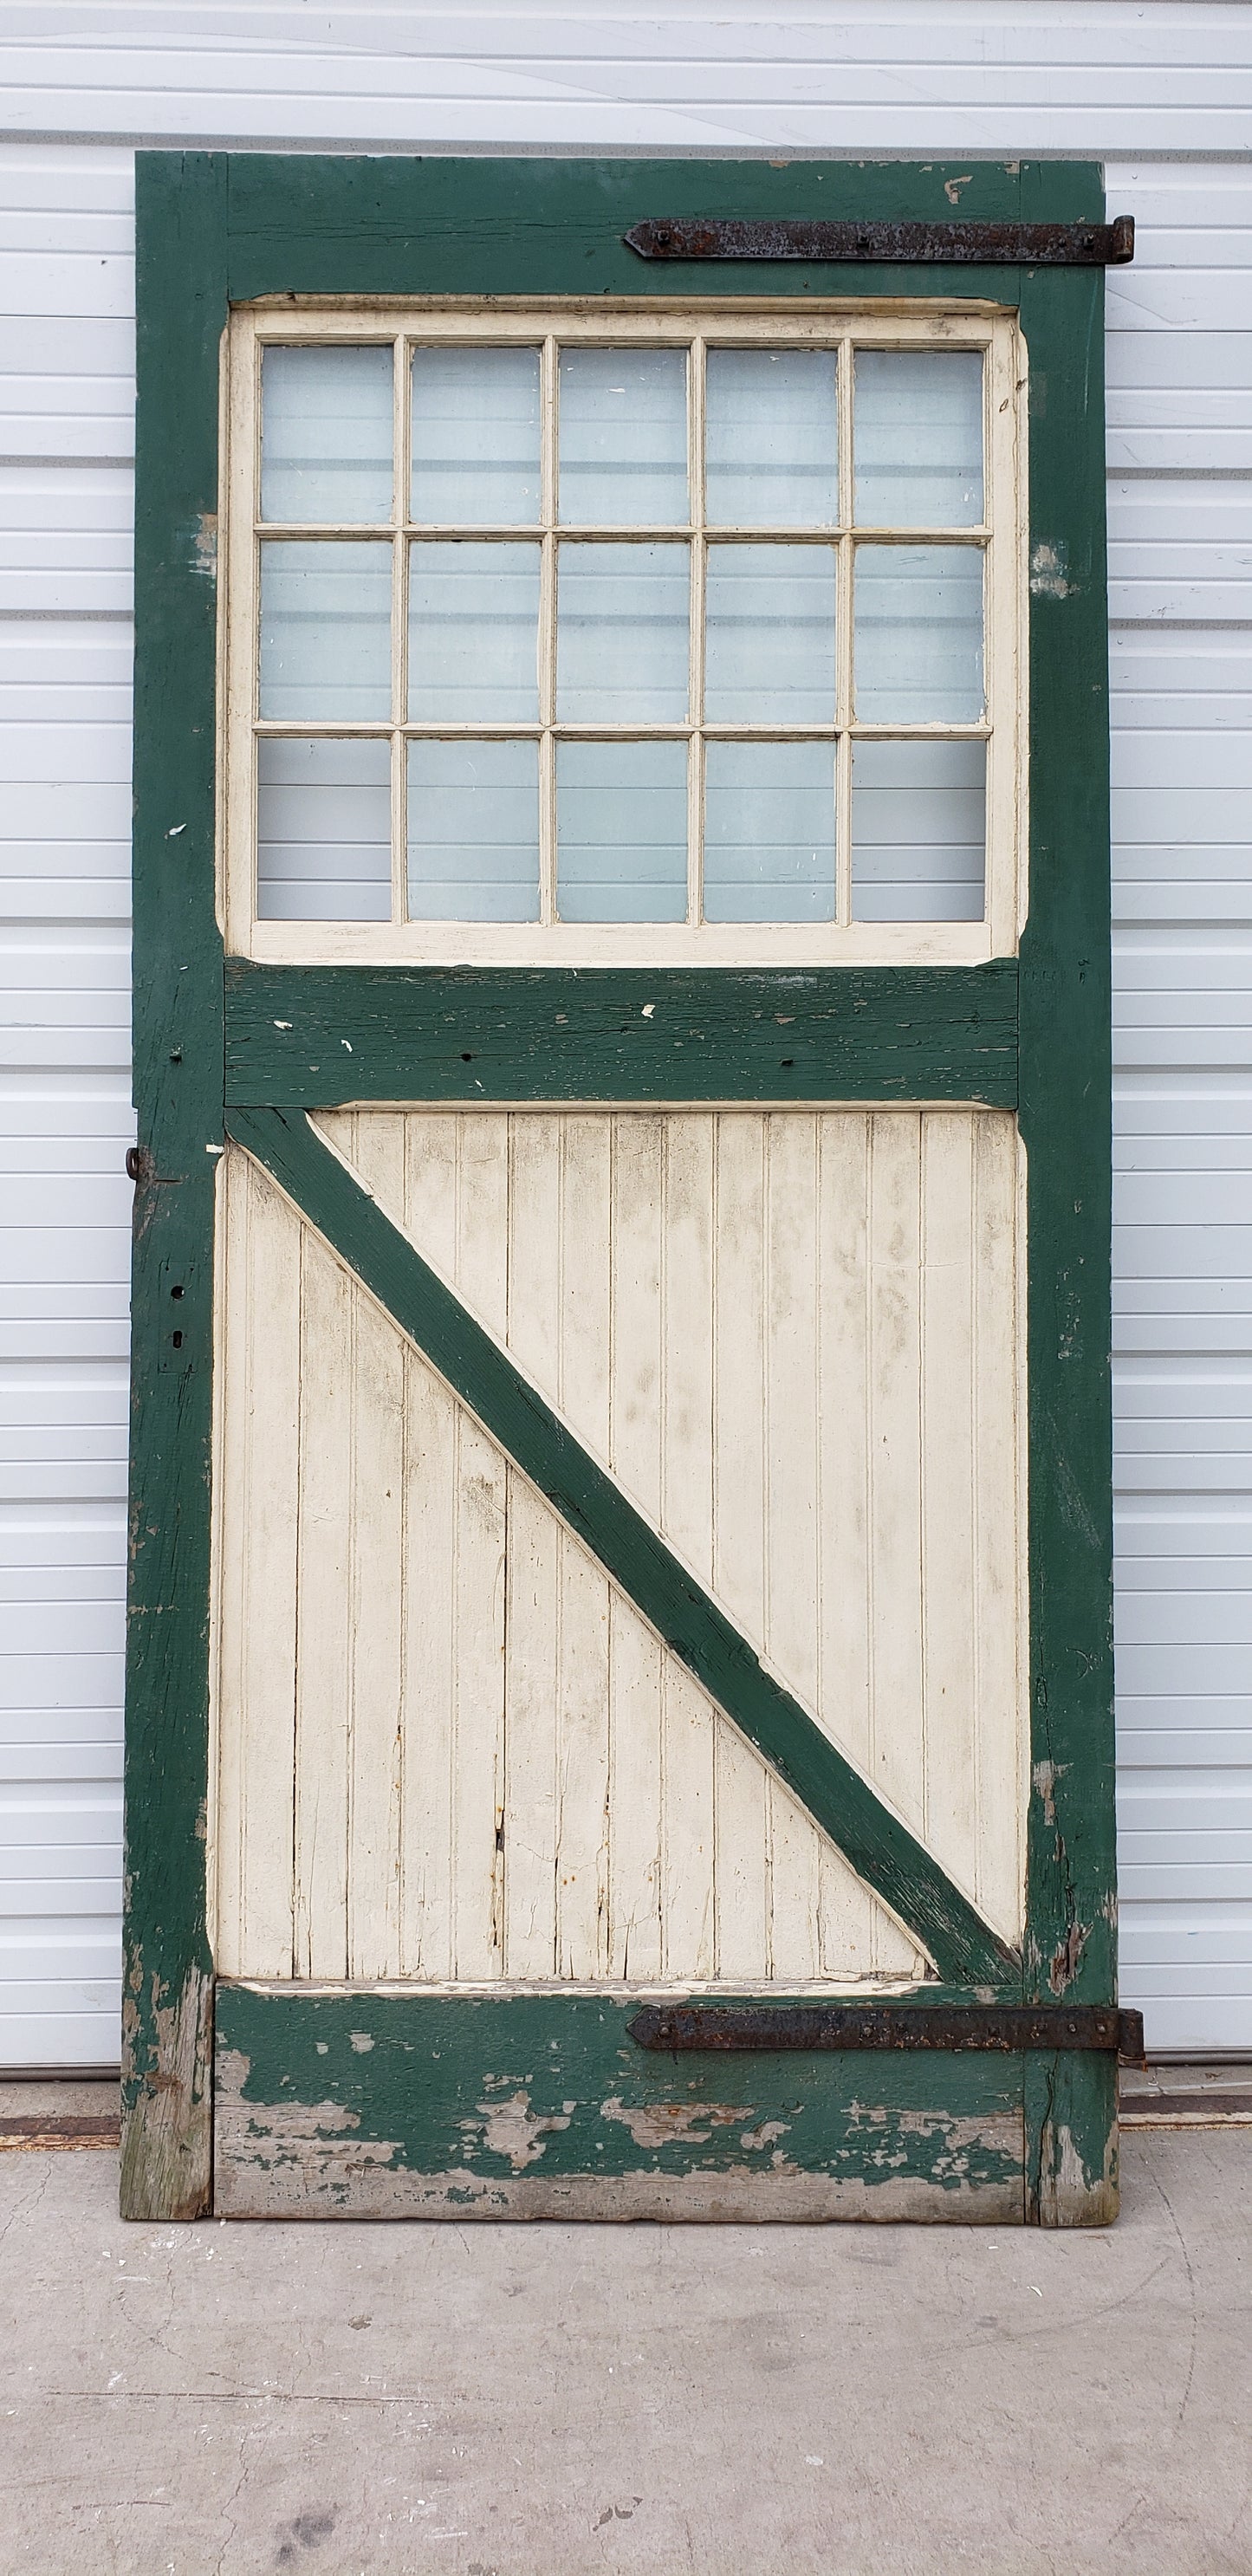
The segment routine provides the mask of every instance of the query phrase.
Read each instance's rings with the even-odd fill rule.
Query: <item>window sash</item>
[[[1025,842],[1023,689],[1024,355],[1014,316],[971,304],[808,308],[759,300],[701,308],[457,306],[250,308],[232,316],[224,500],[226,518],[223,907],[230,948],[274,960],[713,963],[968,962],[1013,950],[1020,927],[1019,879]],[[264,738],[383,738],[391,743],[392,919],[345,923],[259,920],[256,909],[256,765]],[[852,745],[895,740],[986,743],[986,903],[980,922],[877,922],[852,919]],[[536,923],[408,920],[407,746],[415,740],[535,740],[539,746],[540,917]],[[706,745],[750,741],[828,741],[836,746],[835,919],[819,923],[700,921]],[[560,741],[686,741],[689,918],[683,923],[586,923],[557,919],[556,756]],[[831,348],[838,353],[839,518],[830,528],[708,523],[704,487],[704,383],[709,350],[758,346]],[[690,551],[689,719],[668,724],[573,721],[557,716],[555,595],[559,549],[592,541],[686,545]],[[283,540],[332,544],[365,537],[391,545],[391,715],[364,723],[260,717],[257,696],[260,550]],[[260,518],[260,373],[266,346],[391,344],[393,352],[393,510],[387,521],[311,523]],[[480,346],[487,341],[541,350],[541,499],[535,522],[485,527],[419,521],[409,514],[411,352],[425,343]],[[411,718],[408,697],[408,587],[414,542],[517,543],[525,539],[540,552],[540,707],[535,723]],[[979,526],[883,527],[853,520],[852,359],[859,348],[977,349],[984,357],[984,518]],[[689,349],[689,520],[682,524],[562,523],[557,512],[557,370],[563,345]],[[705,588],[709,547],[752,545],[826,547],[836,560],[836,703],[829,723],[732,723],[704,714]],[[856,719],[852,702],[854,559],[869,545],[973,549],[984,557],[985,712],[980,722],[907,724]]]

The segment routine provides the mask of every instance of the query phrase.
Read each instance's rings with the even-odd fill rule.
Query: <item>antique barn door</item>
[[[209,156],[144,168],[138,889],[140,1032],[127,2206],[160,2212],[1104,2219],[1116,2206],[1108,1640],[1105,737],[1097,372],[1101,229],[1088,172],[982,172],[954,225],[941,171],[222,162]]]

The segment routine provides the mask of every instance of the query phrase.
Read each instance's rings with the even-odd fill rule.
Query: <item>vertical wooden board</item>
[[[987,1918],[1016,1941],[1021,1936],[1024,1898],[1026,1617],[1021,1510],[1023,1420],[1020,1291],[1022,1252],[1018,1239],[1018,1142],[1014,1120],[987,1112],[973,1123],[973,1330],[978,1362],[975,1384],[975,1513],[973,1629],[977,1661],[977,1768],[979,1820],[976,1895]]]
[[[869,1212],[871,1119],[849,1113],[823,1116],[820,1125],[817,1291],[820,1340],[817,1393],[821,1565],[818,1714],[833,1737],[866,1772],[871,1760],[869,1584],[871,1491],[869,1364]]]
[[[761,1115],[741,1113],[721,1116],[716,1120],[714,1318],[714,1587],[759,1651],[765,1648],[765,1502],[766,1474],[764,1408],[765,1252],[764,1244],[766,1121]]]
[[[301,1365],[296,1672],[295,1849],[295,1954],[297,1975],[337,1978],[348,1973],[347,1889],[351,1747],[353,1495],[357,1384],[356,1310],[359,1293],[345,1268],[307,1228],[301,1242]]]
[[[711,1978],[715,1972],[714,1716],[709,1704],[695,1683],[671,1656],[665,1658],[662,1679],[662,1877],[661,1900],[663,1974],[674,1980]]]
[[[557,1970],[556,1893],[558,1836],[558,1675],[562,1656],[560,1562],[563,1536],[556,1518],[519,1474],[508,1471],[504,1806],[504,1971],[512,1978],[551,1978]]]
[[[804,1115],[766,1121],[764,1417],[766,1582],[765,1631],[773,1657],[807,1707],[817,1709],[823,1568],[819,1534],[818,1119]],[[821,1846],[794,1799],[773,1781],[768,1795],[769,1951],[772,1974],[808,1979],[818,1975]]]
[[[614,1978],[660,1978],[663,1958],[661,1914],[662,1852],[663,1657],[659,1643],[614,1587],[609,1588],[609,1899],[610,1943],[607,1973]]]
[[[240,1604],[244,1630],[238,1657],[228,1657],[239,1674],[242,1756],[236,1775],[243,1860],[244,1910],[237,1935],[252,1974],[289,1975],[293,1967],[293,1816],[296,1716],[298,1426],[302,1415],[301,1227],[271,1183],[248,1162],[243,1190],[232,1194],[231,1214],[246,1217],[240,1325],[248,1347],[242,1376],[246,1448],[244,1489],[236,1501],[223,1495],[226,1548],[246,1549],[247,1565]]]
[[[713,1413],[714,1409],[713,1296],[716,1120],[708,1115],[676,1115],[664,1122],[661,1193],[662,1229],[664,1442],[662,1461],[661,1525],[670,1544],[707,1586],[713,1578]]]
[[[871,1471],[870,1558],[872,1717],[871,1780],[924,1839],[926,1783],[919,1722],[922,1698],[920,1433],[920,1117],[895,1113],[875,1116],[870,1129],[869,1344],[868,1400]]]
[[[458,1276],[457,1218],[457,1181],[459,1158],[459,1120],[437,1115],[410,1113],[404,1119],[405,1155],[404,1190],[400,1205],[388,1209],[394,1221],[405,1226],[417,1248],[451,1280]]]
[[[723,1718],[714,1719],[714,1950],[716,1974],[729,1981],[765,1975],[771,1954],[770,1919],[770,1778],[759,1757]]]
[[[921,1514],[923,1723],[929,1845],[967,1893],[975,1893],[979,1812],[974,1489],[981,1467],[975,1452],[975,1418],[981,1358],[975,1343],[973,1280],[973,1128],[969,1118],[924,1117],[921,1132]],[[1000,1500],[1012,1511],[1012,1485]]]
[[[764,1365],[766,1628],[772,1653],[807,1706],[815,1705],[818,1691],[818,1636],[823,1571],[818,1522],[819,1350],[818,1285],[818,1120],[812,1116],[765,1120],[764,1293]]]
[[[356,1413],[351,1504],[350,1702],[348,1928],[349,1973],[357,1977],[394,1976],[402,1972],[401,1871],[403,1635],[407,1547],[405,1527],[405,1347],[395,1328],[359,1290],[354,1297]],[[382,1206],[403,1213],[405,1181],[405,1119],[397,1112],[340,1113],[319,1123]]]
[[[873,1903],[869,1896],[835,1853],[823,1851],[819,1858],[816,1936],[817,1962],[816,1974],[821,1977],[868,1977],[877,1965]]]
[[[559,1406],[566,1418],[579,1424],[580,1436],[600,1460],[607,1462],[609,1449],[611,1314],[612,1120],[600,1115],[564,1118],[560,1133],[560,1289],[558,1379]]]
[[[356,1292],[356,1433],[352,1465],[351,1724],[349,1797],[348,1974],[358,1978],[392,1977],[401,1974],[401,1806],[402,1654],[408,1550],[405,1520],[405,1349],[401,1336],[363,1291]]]
[[[134,760],[134,1096],[144,1177],[136,1187],[132,1234],[132,1352],[125,1775],[122,2212],[135,2220],[193,2219],[207,2209],[211,2188],[210,2058],[213,2003],[211,1932],[206,1913],[206,1841],[215,1805],[209,1770],[210,1623],[214,1615],[211,1486],[213,1444],[215,1163],[222,1140],[223,1061],[222,947],[215,917],[216,587],[207,543],[219,507],[219,356],[228,313],[226,155],[138,155],[136,174],[137,336]]]
[[[1104,2002],[1117,1992],[1109,1392],[1110,1014],[1107,598],[1103,455],[1103,274],[1075,270],[1045,280],[1027,271],[1021,281],[1021,320],[1031,360],[1030,547],[1066,547],[1066,581],[1032,587],[1030,602],[1030,907],[1021,942],[1019,1094],[1028,1197],[1029,1647],[1030,1769],[1028,1912],[1023,1963],[1027,1997]],[[1057,2216],[1109,2215],[1117,2133],[1112,2071],[1076,2058],[1063,2070],[1027,2077],[1027,2173],[1045,2176],[1064,2147],[1070,2187],[1051,2193]],[[1037,199],[1047,180],[1033,172],[1023,186]],[[1045,2215],[1048,2193],[1039,2191],[1031,2214]]]
[[[559,1621],[556,1724],[557,1744],[555,1906],[557,1974],[585,1981],[607,1975],[609,1935],[609,1583],[581,1543],[561,1532],[558,1547]]]
[[[506,1547],[509,1476],[501,1453],[459,1407],[456,1415],[454,1613],[453,1633],[455,1718],[451,1765],[453,1798],[453,1975],[470,1980],[500,1975],[504,1958],[504,1872]]]
[[[467,1115],[456,1120],[456,1284],[478,1315],[501,1340],[507,1337],[509,1297],[509,1121],[497,1115]]]
[[[507,1308],[504,1327],[510,1349],[532,1382],[554,1403],[558,1398],[561,1297],[561,1220],[560,1117],[536,1114],[515,1116],[508,1121],[507,1244]],[[475,1302],[476,1281],[458,1276],[457,1284],[482,1321],[490,1323],[488,1312]]]
[[[737,1622],[757,1648],[764,1651],[766,1630],[766,1437],[765,1412],[767,1120],[756,1113],[726,1114],[716,1120],[714,1302],[714,1590],[733,1607]],[[744,1961],[768,1954],[769,1774],[732,1728],[719,1724],[715,1737],[716,1955],[720,1975],[751,1974]]]
[[[457,1691],[455,1657],[458,1586],[458,1418],[452,1397],[425,1362],[409,1351],[405,1359],[403,1635],[401,1883],[403,1973],[432,1980],[450,1979],[455,1965],[453,1882],[458,1804],[455,1782]]]
[[[244,1506],[249,1448],[247,1292],[252,1165],[240,1150],[230,1147],[219,1170],[216,1349],[215,1534],[213,1579],[213,1730],[216,1764],[211,1780],[213,1906],[208,1918],[209,1941],[218,1973],[239,1974],[246,1901],[245,1787],[248,1635],[247,1594],[249,1551],[235,1542],[234,1522],[225,1515],[228,1497],[232,1516]]]
[[[662,1335],[662,1290],[665,1234],[664,1207],[664,1149],[666,1122],[660,1116],[618,1114],[613,1121],[610,1254],[611,1266],[610,1466],[636,1505],[658,1524],[662,1513],[666,1427],[665,1352]]]
[[[403,1113],[375,1110],[326,1114],[314,1122],[356,1171],[361,1180],[396,1221],[403,1221],[404,1207],[407,1121]]]

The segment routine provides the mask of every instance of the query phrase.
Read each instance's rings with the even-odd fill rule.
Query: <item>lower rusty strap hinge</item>
[[[1123,2063],[1144,2063],[1143,2022],[1140,2012],[1115,2007],[1046,2005],[922,2005],[888,2002],[776,2005],[644,2004],[627,2025],[630,2036],[644,2049],[667,2052],[728,2051],[930,2050],[950,2052],[993,2051],[1004,2053],[1078,2051],[1116,2053]]]
[[[1003,223],[968,221],[828,221],[794,217],[753,220],[694,217],[644,219],[624,235],[625,244],[643,259],[670,261],[803,261],[811,263],[923,263],[1105,266],[1130,262],[1134,254],[1134,221],[1122,215],[1109,222]]]

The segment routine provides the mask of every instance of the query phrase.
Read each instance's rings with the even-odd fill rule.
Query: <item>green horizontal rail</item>
[[[226,969],[226,1094],[233,1104],[298,1108],[357,1101],[473,1103],[537,1100],[970,1103],[1013,1109],[1018,1086],[1017,965],[1011,958],[973,967],[788,970],[615,970],[268,966],[230,959]]]

